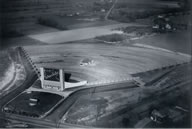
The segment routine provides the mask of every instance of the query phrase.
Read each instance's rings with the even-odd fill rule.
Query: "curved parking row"
[[[79,78],[83,80],[87,80],[89,85],[104,84],[118,82],[126,80],[128,81],[132,79],[132,74],[140,73],[157,69],[163,69],[167,67],[170,67],[185,63],[190,62],[190,57],[185,56],[173,52],[169,52],[134,46],[127,47],[107,45],[95,44],[64,44],[60,45],[46,45],[35,47],[37,46],[24,47],[29,54],[35,64],[39,67],[47,66],[48,67],[58,68],[62,68],[66,71],[72,74],[72,77]],[[87,58],[92,59],[96,64],[92,66],[81,66],[80,61]]]

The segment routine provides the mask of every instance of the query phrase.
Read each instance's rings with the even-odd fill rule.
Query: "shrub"
[[[15,29],[2,28],[2,38],[8,38],[19,37],[24,36],[22,33]]]
[[[97,39],[109,42],[117,42],[122,41],[126,38],[122,35],[118,34],[111,34],[113,35],[108,35],[97,37],[95,38]]]
[[[60,30],[67,30],[69,29],[65,26],[61,25],[58,21],[51,17],[40,17],[39,19],[38,17],[38,22],[39,24],[47,26],[56,28]]]

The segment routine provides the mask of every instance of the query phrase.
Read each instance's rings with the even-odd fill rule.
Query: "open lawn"
[[[87,95],[83,95],[77,100],[76,101],[67,112],[62,119],[63,120],[68,123],[84,125],[89,126],[113,127],[113,126],[118,124],[114,121],[115,117],[110,120],[103,119],[106,117],[123,108],[126,106],[137,103],[139,100],[139,95],[140,90],[137,88],[134,89],[128,89],[111,91],[105,92],[95,93]],[[123,123],[118,123],[120,125]]]

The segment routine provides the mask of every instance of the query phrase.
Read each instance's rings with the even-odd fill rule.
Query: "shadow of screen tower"
[[[70,81],[71,73],[65,73],[65,81],[68,82]]]

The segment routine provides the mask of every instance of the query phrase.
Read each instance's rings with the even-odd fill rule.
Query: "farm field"
[[[132,26],[142,27],[147,25],[133,23],[120,23],[116,24],[108,25],[103,26],[91,27],[75,29],[71,30],[67,30],[56,32],[45,33],[41,34],[29,35],[27,36],[29,37],[36,40],[46,43],[51,44],[62,43],[66,42],[82,40],[91,38],[95,38],[97,36],[107,35],[109,34],[120,33],[122,32],[114,29],[118,28]]]

